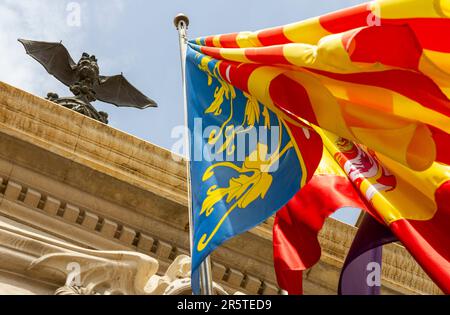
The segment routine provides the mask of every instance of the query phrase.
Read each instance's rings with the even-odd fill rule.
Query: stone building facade
[[[11,86],[0,82],[0,294],[190,294],[188,243],[188,224],[186,190],[185,162],[173,159],[171,152]],[[220,294],[280,294],[273,269],[271,219],[262,225],[228,242],[212,255],[212,266],[216,292]],[[341,266],[357,229],[330,218],[319,236],[323,251],[321,261],[304,275],[305,294],[335,294]],[[384,247],[383,294],[440,294],[439,290],[401,245],[393,244]]]

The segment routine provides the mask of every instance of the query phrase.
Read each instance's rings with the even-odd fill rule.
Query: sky
[[[173,23],[173,17],[181,11],[190,17],[189,39],[201,36],[242,31],[250,31],[287,24],[365,2],[361,0],[173,0],[158,1],[138,0],[95,0],[75,1],[53,0],[0,0],[0,80],[39,96],[46,96],[48,92],[55,92],[62,96],[70,96],[70,92],[63,84],[48,75],[41,65],[26,55],[21,44],[17,42],[17,38],[57,42],[62,41],[76,62],[84,51],[97,56],[102,75],[113,75],[123,73],[130,82],[145,94],[156,101],[160,107],[143,110],[124,108],[117,108],[112,105],[96,102],[97,109],[108,112],[110,126],[170,150],[177,139],[171,138],[171,129],[184,123],[178,35]],[[339,219],[354,224],[359,211],[347,210],[334,215]]]

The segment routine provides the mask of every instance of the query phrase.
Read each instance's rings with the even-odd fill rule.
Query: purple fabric
[[[375,284],[371,281],[368,281],[368,278],[374,280],[373,275],[375,271],[374,264],[378,264],[380,272],[382,264],[382,246],[385,244],[397,241],[397,240],[390,230],[366,213],[353,242],[341,272],[338,290],[339,295],[379,295],[382,287]]]

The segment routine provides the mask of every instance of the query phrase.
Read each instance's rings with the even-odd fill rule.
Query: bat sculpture
[[[84,53],[78,63],[75,63],[67,50],[62,43],[54,43],[19,39],[28,54],[44,66],[48,73],[52,75],[68,87],[75,97],[60,97],[54,93],[48,93],[47,99],[107,124],[108,122],[108,115],[104,112],[98,112],[91,103],[97,100],[113,104],[120,107],[132,107],[140,109],[144,109],[148,107],[158,107],[155,102],[143,94],[127,81],[123,74],[112,76],[100,76],[99,67],[95,56]]]

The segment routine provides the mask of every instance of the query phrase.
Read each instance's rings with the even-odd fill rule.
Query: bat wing
[[[123,75],[117,75],[108,77],[102,76],[101,75],[99,85],[95,89],[97,99],[121,107],[133,107],[143,109],[150,107],[157,107],[156,102],[146,96],[129,83]]]
[[[27,54],[43,65],[47,72],[66,85],[69,86],[75,83],[76,79],[75,71],[76,65],[66,48],[60,43],[43,42],[20,39],[18,41],[23,44]]]

